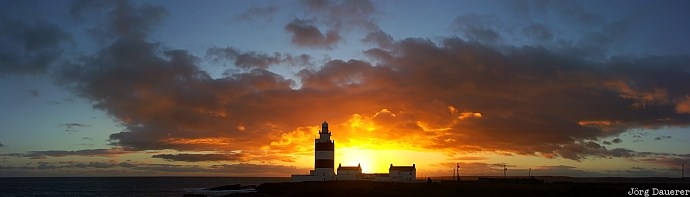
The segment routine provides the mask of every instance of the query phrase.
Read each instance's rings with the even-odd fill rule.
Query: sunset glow
[[[434,1],[345,0],[253,1],[85,1],[73,0],[35,1],[0,0],[0,108],[0,176],[264,176],[281,177],[308,173],[316,164],[315,142],[324,121],[329,122],[334,148],[335,166],[361,166],[365,173],[387,173],[390,165],[416,165],[418,176],[451,176],[458,164],[462,175],[502,175],[504,164],[510,176],[523,176],[531,170],[540,175],[567,176],[677,177],[683,163],[690,163],[690,29],[689,1]]]

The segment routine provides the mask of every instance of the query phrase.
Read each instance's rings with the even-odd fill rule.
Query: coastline
[[[277,196],[401,196],[586,196],[590,195],[603,196],[630,196],[628,192],[650,190],[649,196],[653,190],[675,190],[690,191],[690,185],[677,183],[600,183],[582,182],[578,183],[572,182],[534,183],[519,183],[500,181],[462,181],[458,182],[406,183],[360,181],[332,181],[328,182],[296,182],[264,183],[257,186],[257,192],[232,194],[224,195],[226,197],[241,197],[254,196],[258,197]]]

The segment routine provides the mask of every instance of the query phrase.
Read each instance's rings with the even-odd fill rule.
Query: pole
[[[682,174],[681,179],[683,185],[684,183],[684,162],[682,165]]]
[[[459,175],[459,163],[456,163],[456,173],[457,171],[456,176],[456,181],[458,181],[458,183],[460,178]]]
[[[507,169],[505,163],[504,165],[504,174],[503,178],[505,179],[506,177],[506,173]]]
[[[531,168],[529,168],[528,178],[529,176],[530,180],[532,178],[531,173]]]

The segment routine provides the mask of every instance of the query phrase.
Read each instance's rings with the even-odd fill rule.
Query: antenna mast
[[[505,179],[506,178],[506,174],[507,168],[505,164],[504,165],[504,174],[503,178]]]
[[[456,181],[458,181],[458,183],[460,178],[459,175],[459,163],[456,163],[456,173],[457,171],[456,176]]]

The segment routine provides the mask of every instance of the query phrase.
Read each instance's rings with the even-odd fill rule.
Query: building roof
[[[353,166],[341,166],[340,168],[339,166],[337,170],[361,170],[361,167]]]
[[[359,163],[358,166],[342,166],[340,163],[339,166],[337,170],[357,170],[361,171],[361,167]]]
[[[394,170],[401,171],[414,171],[416,168],[414,163],[412,166],[393,166],[393,164],[391,164],[389,170],[390,171]]]

